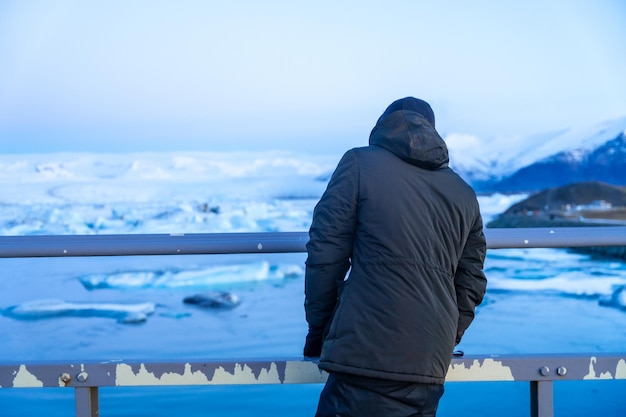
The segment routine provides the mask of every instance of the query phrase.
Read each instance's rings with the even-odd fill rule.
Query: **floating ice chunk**
[[[622,310],[626,310],[626,285],[616,287],[612,294],[610,296],[599,299],[599,304],[605,306],[615,307]]]
[[[197,294],[183,298],[183,303],[196,305],[200,307],[216,309],[231,309],[237,307],[241,302],[240,298],[235,294],[228,292],[209,292],[211,293]]]
[[[123,272],[112,274],[94,274],[83,276],[79,278],[84,287],[90,290],[95,289],[118,288],[143,288],[153,286],[159,276],[159,272],[144,271],[146,272]]]
[[[280,265],[272,267],[278,277],[289,278],[296,278],[304,275],[304,269],[299,265],[295,265]]]
[[[148,317],[147,314],[140,312],[131,312],[119,318],[118,317],[118,322],[126,324],[135,324],[142,323],[146,321]]]
[[[148,303],[128,304],[106,303],[76,303],[53,299],[47,299],[27,302],[6,308],[1,313],[6,316],[18,319],[33,320],[45,318],[62,317],[106,317],[115,318],[122,323],[136,323],[145,322],[149,315],[153,314],[155,310],[155,303]]]
[[[78,278],[84,287],[91,290],[96,289],[119,288],[123,289],[130,288],[207,288],[238,283],[251,282],[299,277],[304,275],[303,267],[296,265],[270,265],[267,261],[228,265],[217,265],[205,268],[192,270],[133,271],[123,271],[110,274],[93,274],[85,275]]]
[[[582,272],[574,272],[566,273],[553,277],[547,277],[539,279],[510,279],[504,274],[493,271],[488,275],[490,276],[490,290],[523,291],[550,292],[573,296],[598,297],[611,293],[614,286],[623,283],[623,279],[619,277],[614,277],[600,278],[593,276],[586,277]]]

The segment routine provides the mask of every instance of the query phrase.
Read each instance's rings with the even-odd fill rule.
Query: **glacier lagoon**
[[[300,357],[306,328],[303,307],[303,253],[296,254],[0,259],[0,330],[3,336],[0,358],[5,362],[23,361],[248,358]],[[263,154],[188,154],[88,155],[61,154],[0,157],[0,179],[3,189],[0,233],[4,235],[49,234],[264,232],[307,230],[312,210],[339,155],[322,157],[270,152]],[[487,296],[460,347],[468,354],[505,354],[622,352],[626,347],[626,307],[618,301],[612,306],[603,305],[626,284],[626,263],[595,259],[557,249],[501,249],[488,252],[486,267],[489,284]],[[321,385],[288,386],[100,389],[100,414],[110,416],[152,416],[173,413],[187,416],[312,415]],[[528,387],[526,383],[448,383],[439,415],[528,416]],[[623,416],[626,405],[624,381],[555,383],[555,416]],[[2,416],[40,415],[61,416],[73,414],[73,391],[41,389],[1,389],[0,398]],[[183,298],[211,291],[223,291],[237,296],[241,303],[231,308],[204,308],[184,303]],[[525,196],[489,195],[479,197],[485,221]]]

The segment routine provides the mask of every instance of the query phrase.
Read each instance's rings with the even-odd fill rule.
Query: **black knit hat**
[[[433,110],[427,102],[413,97],[404,97],[406,98],[399,99],[390,104],[381,116],[379,120],[385,117],[391,113],[400,110],[406,110],[415,112],[419,114],[427,120],[434,129],[435,127],[435,118]]]

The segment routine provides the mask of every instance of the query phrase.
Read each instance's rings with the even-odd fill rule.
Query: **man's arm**
[[[315,208],[307,246],[308,257],[306,262],[305,285],[305,310],[309,329],[304,350],[304,356],[315,357],[320,355],[324,334],[333,314],[346,274],[349,269],[357,217],[358,187],[358,169],[356,156],[350,151],[343,156],[331,178],[325,192]]]
[[[484,261],[486,254],[486,241],[484,236],[482,220],[479,216],[475,222],[467,241],[457,268],[454,281],[455,285],[459,315],[456,340],[456,344],[459,344],[464,333],[474,319],[475,309],[482,301],[486,290],[487,281],[483,271]]]

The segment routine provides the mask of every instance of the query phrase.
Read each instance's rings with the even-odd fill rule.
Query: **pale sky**
[[[105,1],[69,0],[1,0],[0,5],[0,153],[76,151],[101,152],[265,150],[288,150],[327,153],[364,145],[377,118],[391,101],[406,96],[420,97],[432,103],[441,135],[459,133],[491,138],[531,134],[602,122],[626,115],[626,2],[621,0],[437,1],[291,1],[109,0]]]

